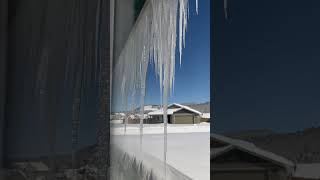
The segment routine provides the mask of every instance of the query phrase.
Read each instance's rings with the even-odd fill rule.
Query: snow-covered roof
[[[163,115],[163,109],[160,109],[160,110],[149,112],[148,115]],[[173,109],[167,109],[167,113],[168,115],[172,115],[173,113],[182,109],[183,108],[177,108]]]
[[[141,118],[141,114],[128,114],[126,117],[126,118],[131,119],[137,119]],[[147,118],[148,116],[148,114],[143,114],[143,118]]]
[[[169,108],[174,105],[179,107],[190,111],[200,115],[203,114],[201,112],[194,109],[188,106],[183,105],[176,103],[172,103],[174,104],[171,104],[167,107]]]
[[[167,112],[168,115],[172,115],[173,113],[178,111],[184,109],[191,112],[195,113],[199,115],[202,115],[202,113],[198,111],[187,106],[182,105],[177,103],[172,103],[174,104],[170,104],[168,107]],[[163,109],[158,109],[160,110],[153,111],[148,113],[148,115],[163,115]],[[180,108],[169,108],[173,106],[174,106],[174,105],[178,107]]]
[[[211,139],[213,139],[217,141],[221,142],[225,144],[232,145],[244,146],[253,148],[257,147],[255,145],[249,142],[241,140],[235,139],[230,138],[222,135],[211,133]]]
[[[313,163],[311,164],[297,164],[296,169],[293,176],[296,177],[301,178],[316,179],[320,179],[320,163]]]
[[[201,117],[206,119],[210,119],[210,113],[203,113],[201,116]]]
[[[285,167],[289,170],[292,171],[294,166],[294,163],[287,159],[281,156],[274,154],[274,153],[263,150],[257,147],[253,144],[242,140],[238,140],[227,137],[221,135],[215,134],[211,134],[211,139],[213,139],[220,142],[225,143],[229,145],[228,149],[229,151],[231,147],[235,149],[239,149],[240,150],[248,153],[252,155],[257,156],[263,159],[271,161],[277,164]],[[218,157],[215,155],[210,156],[213,158]],[[219,155],[223,154],[224,153],[219,153]],[[225,149],[223,152],[227,152]]]
[[[219,155],[229,151],[229,150],[233,149],[233,146],[231,145],[226,146],[217,148],[213,148],[210,152],[210,156],[211,158],[215,158],[215,157],[219,156]]]

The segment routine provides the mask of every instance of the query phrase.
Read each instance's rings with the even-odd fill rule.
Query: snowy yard
[[[168,133],[186,133],[205,132],[210,132],[210,124],[208,123],[202,123],[198,124],[168,124]],[[163,124],[144,124],[143,134],[163,134]],[[115,124],[111,124],[111,134],[114,135],[124,135],[125,127],[124,129],[124,124],[119,124],[113,123]],[[126,134],[129,135],[139,135],[139,124],[127,124],[126,130]]]
[[[210,141],[209,124],[202,124],[200,125],[168,125],[168,140],[167,161],[169,170],[167,170],[167,179],[173,179],[179,177],[181,179],[210,180]],[[144,166],[155,174],[159,174],[159,177],[163,177],[164,173],[163,162],[164,155],[163,148],[164,143],[163,134],[163,129],[162,125],[145,125],[144,132],[147,133],[143,135],[142,152],[140,152],[140,139],[138,125],[129,125],[127,128],[127,135],[123,136],[123,128],[121,132],[121,127],[112,128],[112,133],[111,142],[113,146],[127,154],[138,161],[141,161]],[[180,175],[177,176],[176,170]]]

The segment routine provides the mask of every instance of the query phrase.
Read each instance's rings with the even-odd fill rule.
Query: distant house
[[[212,179],[217,180],[243,179],[250,180],[320,180],[320,164],[296,164],[289,160],[283,157],[261,149],[257,147],[253,144],[242,140],[238,140],[215,134],[211,134],[211,175]]]
[[[138,124],[140,123],[141,115],[141,108],[139,107],[140,108],[136,108],[132,111],[126,113],[128,114],[122,113],[121,112],[121,117],[122,123],[125,123],[125,121],[129,124]],[[149,121],[150,115],[149,117],[148,113],[151,112],[159,110],[159,106],[157,105],[145,105],[144,108],[144,116],[143,114],[144,123],[148,123]]]
[[[202,113],[198,111],[187,106],[186,106],[179,104],[175,103],[168,106],[167,114],[168,118],[168,123],[175,124],[195,124],[200,123]],[[153,111],[148,113],[148,114],[150,118],[146,121],[149,123],[163,123],[163,109],[161,109],[159,110]]]
[[[131,114],[126,117],[127,119],[127,123],[130,124],[138,124],[140,123],[141,115],[139,114]],[[144,114],[143,120],[144,118],[144,123],[146,123],[146,118],[147,120],[148,116],[147,114]]]
[[[244,179],[249,180],[286,180],[293,174],[294,168],[294,163],[282,157],[266,151],[260,149],[253,144],[249,143],[245,141],[232,139],[227,137],[215,134],[211,134],[211,164],[211,177],[216,180]]]
[[[23,173],[27,174],[28,177],[33,177],[33,179],[43,179],[47,174],[49,170],[48,166],[42,162],[16,162],[12,164],[13,168],[14,168],[21,171]]]
[[[14,164],[13,162],[13,167],[15,167],[15,168],[23,170],[28,169],[38,172],[47,172],[49,169],[47,165],[42,162],[15,162]]]

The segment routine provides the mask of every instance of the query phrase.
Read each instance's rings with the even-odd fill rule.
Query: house
[[[110,122],[110,123],[115,124],[122,124],[124,121],[126,115],[124,114],[126,113],[112,113],[110,116],[111,121]]]
[[[198,111],[187,106],[182,105],[177,103],[172,103],[174,104],[169,105],[167,110],[168,122],[168,123],[175,124],[195,124],[200,123],[202,113]],[[149,116],[148,123],[163,123],[163,113],[164,115],[163,109],[161,109],[159,110],[153,111],[148,113]]]
[[[127,116],[125,120],[126,120],[128,124],[138,124],[140,123],[141,115],[142,114],[131,114]],[[148,119],[148,115],[146,114],[143,115],[144,122],[145,124],[147,117]]]
[[[24,169],[29,169],[33,171],[40,172],[45,172],[49,171],[49,169],[47,165],[42,162],[15,162],[14,164],[13,162],[13,167],[18,168],[16,169],[26,170]]]
[[[211,175],[212,179],[217,180],[243,179],[250,180],[320,180],[320,163],[306,164],[296,164],[289,160],[283,157],[267,151],[263,150],[251,143],[241,140],[234,139],[216,134],[211,134],[211,153],[210,157],[211,165]]]
[[[141,108],[139,107],[137,108],[136,108],[132,111],[131,112],[127,112],[127,114],[123,113],[122,114],[122,123],[125,123],[125,121],[129,124],[138,124],[140,123],[141,115]],[[159,106],[155,105],[145,105],[144,108],[144,116],[143,114],[144,123],[149,123],[150,115],[149,117],[148,113],[159,110]]]
[[[28,177],[34,177],[30,179],[40,179],[46,176],[49,171],[49,169],[47,165],[45,163],[41,162],[31,162],[25,161],[27,162],[16,162],[12,164],[12,167],[17,170],[20,171],[20,174],[23,175],[27,174]]]
[[[286,180],[294,174],[295,164],[289,160],[285,158],[272,153],[261,149],[257,147],[253,144],[245,141],[232,139],[227,137],[215,134],[211,134],[211,177],[216,180],[246,179],[247,180]]]

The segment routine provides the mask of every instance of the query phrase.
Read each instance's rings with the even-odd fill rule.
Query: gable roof
[[[254,156],[256,156],[279,165],[286,168],[288,172],[292,173],[295,165],[293,162],[281,156],[275,154],[271,152],[263,150],[257,147],[253,144],[242,140],[238,140],[216,134],[211,134],[211,139],[212,139],[216,141],[228,144],[224,149],[220,148],[214,148],[212,152],[211,157],[213,159],[233,149],[237,149],[250,154]]]
[[[163,113],[163,109],[160,109],[160,110],[149,112],[148,115],[163,115],[164,111]],[[171,115],[175,112],[180,110],[183,108],[176,108],[174,109],[167,109],[167,115]]]
[[[180,109],[185,109],[189,111],[193,112],[199,115],[203,115],[202,114],[201,112],[194,109],[188,106],[183,105],[176,103],[172,103],[174,104],[171,104],[167,107],[170,108],[172,106],[176,106],[182,108]]]
[[[177,103],[174,103],[169,105],[167,111],[167,115],[171,115],[176,112],[184,109],[185,110],[192,112],[199,115],[202,115],[202,113],[198,111],[187,106],[182,105]],[[148,113],[148,115],[163,115],[163,109],[158,109],[160,110],[153,111]],[[176,108],[171,108],[175,106],[176,106]]]
[[[216,148],[211,149],[210,154],[210,158],[213,159],[221,155],[222,154],[226,153],[227,152],[228,152],[233,149],[233,146],[231,145],[227,145],[227,146]]]

